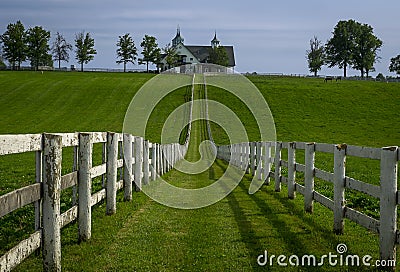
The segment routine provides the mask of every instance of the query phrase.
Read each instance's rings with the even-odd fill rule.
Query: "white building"
[[[178,57],[178,63],[174,66],[180,66],[189,64],[193,64],[208,63],[211,49],[217,46],[220,46],[220,42],[217,38],[216,32],[211,42],[211,46],[193,45],[184,45],[184,39],[181,35],[179,26],[176,34],[172,41],[172,47],[176,50]],[[234,50],[232,46],[222,46],[226,51],[228,58],[228,68],[234,68],[235,64]],[[163,53],[161,62],[160,67],[162,71],[168,70],[170,68],[165,59],[166,55]]]

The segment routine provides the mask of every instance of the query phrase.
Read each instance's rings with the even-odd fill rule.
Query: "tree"
[[[38,70],[38,67],[42,65],[47,65],[49,60],[48,53],[50,49],[48,44],[50,37],[50,32],[45,30],[40,26],[36,26],[28,29],[26,33],[27,49],[27,56],[31,63],[31,66]]]
[[[338,66],[339,68],[344,70],[344,77],[348,76],[347,75],[347,66],[352,62],[354,47],[355,49],[355,39],[357,28],[358,23],[353,20],[346,21],[339,21],[335,27],[333,32],[333,36],[327,43],[325,48],[327,64],[331,67]]]
[[[306,50],[306,57],[308,61],[308,65],[310,72],[313,72],[316,77],[318,72],[321,68],[324,63],[324,47],[321,41],[315,36],[314,37],[314,38],[310,40],[310,50]]]
[[[54,60],[59,62],[58,63],[58,67],[60,70],[61,66],[61,61],[65,61],[68,62],[69,60],[69,55],[68,51],[72,50],[72,45],[68,43],[64,37],[58,32],[57,31],[56,36],[56,37],[53,43],[52,48],[52,55]]]
[[[218,65],[224,66],[228,66],[229,65],[229,61],[228,56],[226,50],[223,46],[214,46],[216,47],[212,47],[209,52],[209,57],[208,62],[211,63]]]
[[[82,32],[78,33],[75,38],[76,55],[76,59],[81,66],[81,70],[83,73],[83,65],[88,63],[92,60],[94,59],[94,55],[98,53],[97,52],[94,48],[94,43],[95,45],[94,39],[90,36],[90,32],[85,34],[83,30]]]
[[[13,69],[17,68],[19,69],[21,64],[26,58],[26,34],[24,26],[21,22],[22,21],[18,21],[14,24],[10,23],[7,27],[6,31],[0,38],[3,44],[4,54],[4,58],[8,60]]]
[[[6,69],[6,64],[4,63],[3,54],[3,48],[1,44],[2,43],[0,38],[0,70],[2,70]]]
[[[179,57],[175,48],[176,47],[173,47],[169,44],[168,44],[163,48],[163,52],[166,56],[165,57],[166,63],[167,61],[168,69],[169,69],[176,66],[177,63],[179,59]]]
[[[155,37],[147,35],[146,34],[140,45],[143,49],[144,50],[140,53],[143,55],[143,58],[139,59],[139,64],[143,64],[146,63],[147,67],[147,72],[149,72],[149,63],[158,64],[160,61],[161,55],[161,51],[158,47],[157,41]]]
[[[367,24],[358,24],[355,33],[355,45],[353,49],[352,56],[352,60],[353,68],[359,70],[361,73],[361,77],[364,77],[364,73],[369,77],[369,72],[374,70],[374,64],[378,61],[379,57],[377,55],[379,49],[382,45],[382,41],[376,37],[373,33],[373,28]]]
[[[389,67],[389,71],[392,72],[396,72],[396,74],[400,75],[400,55],[397,56],[393,58],[391,58],[391,62]]]
[[[119,39],[117,43],[117,55],[119,59],[116,61],[118,64],[123,63],[124,65],[124,72],[126,72],[126,64],[131,61],[132,65],[136,59],[137,53],[137,49],[133,40],[129,33],[126,34],[122,36],[119,36]]]

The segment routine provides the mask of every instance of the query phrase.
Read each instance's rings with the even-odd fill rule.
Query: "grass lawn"
[[[300,195],[294,200],[288,200],[285,186],[281,193],[275,193],[273,184],[252,195],[246,194],[252,177],[246,175],[240,185],[226,198],[211,206],[195,210],[179,210],[159,205],[141,193],[135,193],[133,202],[123,202],[120,193],[116,216],[105,216],[105,203],[93,208],[93,235],[89,242],[77,244],[77,224],[72,224],[62,230],[62,265],[64,271],[281,271],[275,262],[274,267],[258,267],[257,256],[268,250],[269,254],[302,255],[313,254],[319,257],[330,252],[335,253],[337,243],[346,243],[350,254],[371,255],[374,259],[378,258],[378,236],[353,223],[346,220],[345,235],[337,236],[332,233],[333,215],[329,210],[317,204],[313,215],[303,213],[303,199]],[[370,146],[400,145],[400,135],[396,125],[399,121],[400,103],[399,85],[394,83],[357,82],[349,81],[325,84],[322,80],[310,78],[250,77],[264,95],[275,118],[278,140],[285,141],[311,141],[333,143],[345,142],[350,144]],[[142,74],[64,73],[0,72],[1,85],[0,96],[0,134],[24,133],[121,130],[125,111],[134,94],[151,76]],[[34,182],[34,154],[25,154],[0,157],[0,194]],[[0,254],[33,230],[32,208],[28,207],[0,219]],[[218,159],[210,170],[197,175],[188,176],[174,170],[165,175],[166,180],[178,186],[186,186],[181,182],[189,180],[193,184],[205,186],[222,175],[227,165]],[[152,116],[153,141],[158,141],[163,119],[177,106],[187,101],[187,90],[181,89],[166,98]],[[247,125],[250,139],[255,141],[259,137],[249,112],[233,97],[221,90],[208,87],[208,98],[222,102],[234,109]],[[376,167],[374,163],[349,158],[347,171],[364,181],[376,183]],[[40,257],[32,256],[18,267],[16,271],[42,271]],[[330,158],[317,153],[317,166],[331,171]],[[194,122],[194,137],[206,138],[203,122]],[[212,126],[214,140],[224,145],[224,134],[217,126]],[[322,266],[313,271],[338,271],[338,267]],[[358,206],[366,206],[361,200],[369,200],[363,195],[352,198],[348,200],[359,201]],[[316,184],[316,189],[330,194],[331,188]]]

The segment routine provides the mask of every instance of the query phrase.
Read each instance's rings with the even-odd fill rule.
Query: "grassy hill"
[[[364,81],[343,81],[336,83],[324,83],[324,79],[258,76],[250,76],[249,78],[258,88],[266,99],[273,115],[276,127],[278,141],[302,141],[309,142],[342,143],[375,147],[380,147],[394,145],[400,145],[400,132],[398,126],[400,107],[400,85],[396,83],[387,83]],[[208,95],[210,100],[215,100],[228,105],[240,115],[245,124],[249,124],[248,134],[251,140],[258,140],[258,132],[255,128],[256,124],[250,113],[241,101],[226,91],[220,89],[209,87]],[[226,139],[215,137],[216,141],[226,144]],[[215,134],[224,134],[214,126]]]
[[[319,256],[335,251],[336,245],[340,242],[347,244],[352,254],[370,254],[376,259],[378,248],[378,236],[353,223],[346,221],[345,236],[335,236],[332,232],[332,213],[320,205],[315,205],[315,212],[312,216],[303,212],[303,199],[300,195],[296,200],[287,200],[285,187],[280,194],[273,192],[273,186],[265,187],[255,195],[248,195],[247,190],[252,177],[246,176],[238,188],[225,199],[214,205],[203,209],[184,211],[164,207],[154,202],[141,193],[135,193],[133,203],[118,203],[117,214],[111,217],[105,216],[104,204],[94,208],[93,237],[88,243],[77,244],[77,227],[74,223],[62,231],[63,255],[63,267],[65,271],[128,271],[134,269],[152,271],[200,270],[207,271],[266,271],[268,267],[258,267],[255,262],[257,256],[267,250],[272,254],[315,254]],[[345,143],[370,146],[400,145],[400,134],[397,127],[400,109],[400,85],[393,83],[346,81],[338,83],[325,83],[320,79],[251,76],[250,80],[260,89],[267,101],[275,119],[278,141],[314,141],[332,143]],[[0,72],[0,134],[17,133],[63,132],[84,131],[121,131],[126,108],[139,87],[153,76],[144,74],[69,73]],[[34,182],[34,153],[0,157],[0,194]],[[32,208],[27,208],[0,219],[0,255],[33,229],[32,218]],[[166,97],[155,110],[150,119],[151,140],[157,142],[163,121],[172,110],[187,100],[187,90],[181,89]],[[245,123],[251,140],[258,140],[257,128],[249,112],[237,99],[220,89],[208,88],[208,97],[231,107]],[[377,165],[350,158],[347,164],[348,174],[356,178],[376,183]],[[361,194],[356,196],[346,195],[347,201],[355,206],[374,209],[376,202],[370,203],[368,198]],[[20,271],[41,269],[40,257],[33,256],[19,267]],[[317,154],[317,167],[332,171],[330,159]],[[214,138],[217,142],[225,143],[224,134],[219,127],[212,126]],[[173,171],[166,175],[167,180],[177,185],[183,174]],[[332,188],[316,181],[316,189],[329,195]],[[222,175],[225,166],[218,161],[214,175]],[[191,180],[210,179],[209,173],[203,173]],[[371,210],[369,214],[376,215],[376,210]],[[68,149],[64,155],[70,156]]]
[[[136,91],[153,76],[147,74],[117,73],[83,73],[43,72],[0,72],[0,134],[25,133],[60,132],[89,131],[121,131],[125,112]]]

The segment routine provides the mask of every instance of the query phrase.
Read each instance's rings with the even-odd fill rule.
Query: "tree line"
[[[31,67],[38,71],[39,66],[48,66],[53,67],[53,61],[58,62],[58,68],[61,69],[61,61],[69,62],[70,52],[75,48],[75,58],[80,66],[81,71],[83,71],[84,64],[88,64],[92,60],[97,53],[95,46],[95,41],[89,32],[83,31],[75,34],[74,47],[66,41],[63,35],[57,32],[51,48],[49,44],[51,36],[49,31],[40,26],[32,27],[26,30],[21,21],[8,24],[6,31],[0,37],[0,66],[5,66],[3,59],[7,60],[13,70],[19,70],[23,61],[30,61]],[[148,73],[150,63],[159,66],[162,58],[164,58],[169,66],[173,67],[179,64],[179,57],[175,49],[168,44],[163,48],[159,48],[157,40],[154,36],[145,35],[140,45],[142,48],[142,58],[137,59],[138,53],[132,36],[128,33],[118,37],[116,54],[117,54],[116,64],[123,64],[125,73],[128,62],[134,64],[136,60],[141,64],[145,64]],[[227,56],[225,50],[221,54],[221,48],[214,48],[210,54],[210,62],[227,66]]]
[[[366,24],[362,24],[353,20],[339,21],[332,32],[333,36],[329,39],[325,45],[315,36],[310,41],[310,49],[306,51],[306,58],[308,62],[309,71],[314,73],[315,77],[324,64],[331,68],[336,66],[343,70],[344,77],[346,77],[348,66],[356,70],[360,71],[361,77],[369,76],[369,73],[375,71],[374,65],[381,58],[377,55],[383,43],[379,38],[374,35],[372,26]],[[395,72],[400,75],[400,54],[396,57],[392,58],[389,68],[389,72]]]
[[[3,58],[8,61],[12,70],[19,70],[23,61],[30,61],[31,66],[36,70],[41,66],[48,66],[53,67],[53,61],[57,61],[59,70],[61,67],[61,61],[69,62],[70,53],[73,49],[73,46],[67,42],[63,35],[57,32],[51,47],[49,45],[51,33],[40,26],[31,27],[27,31],[20,20],[15,23],[10,23],[7,27],[5,33],[0,36],[1,49],[2,49],[0,62],[0,66]],[[83,66],[91,61],[97,53],[95,46],[95,41],[89,32],[83,31],[75,34],[74,47],[75,57],[83,72]],[[137,49],[133,40],[129,33],[119,36],[117,44],[117,64],[123,63],[125,72],[127,63],[136,61],[137,53]],[[150,62],[157,63],[160,57],[161,50],[159,48],[155,37],[145,35],[141,44],[143,49],[142,53],[143,57],[139,59],[139,64],[147,64],[147,72]]]

